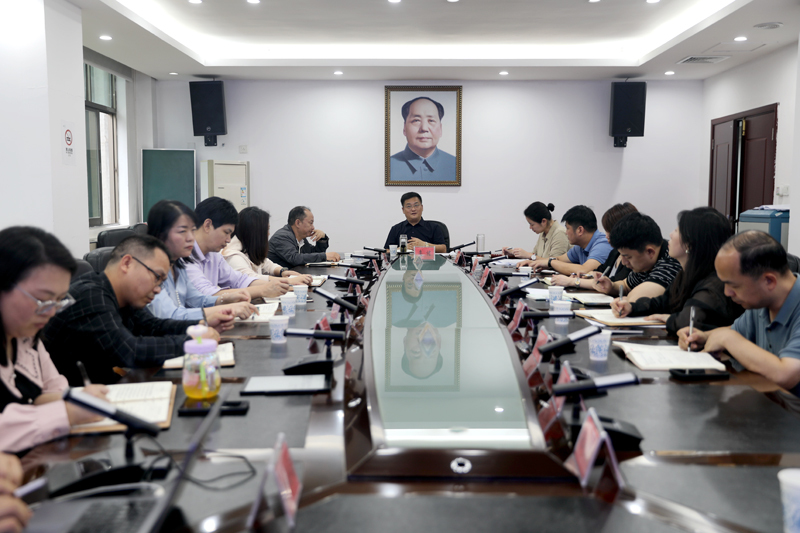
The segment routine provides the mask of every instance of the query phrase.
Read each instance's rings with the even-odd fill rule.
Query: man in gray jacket
[[[325,232],[314,227],[314,217],[309,208],[302,206],[297,206],[290,211],[287,225],[276,231],[269,241],[268,259],[286,268],[290,268],[312,262],[333,261],[340,261],[340,255],[335,252],[326,252],[329,244],[329,239]]]

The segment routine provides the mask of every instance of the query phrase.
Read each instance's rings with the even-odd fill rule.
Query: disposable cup
[[[563,299],[563,293],[564,287],[560,286],[550,286],[548,290],[548,298],[550,303]]]
[[[307,285],[296,285],[292,288],[294,289],[294,294],[297,299],[296,301],[297,305],[304,305],[307,303],[308,287]]]
[[[519,268],[519,272],[527,275],[530,277],[530,276],[532,272],[532,267],[526,266],[528,267],[521,267]]]
[[[572,303],[570,300],[556,300],[551,303],[551,311],[564,311],[562,312],[570,311]],[[554,319],[556,324],[569,324],[569,317],[558,317]]]
[[[604,330],[597,334],[589,337],[589,343],[590,359],[597,361],[607,361],[611,338],[611,330]]]
[[[389,247],[390,251],[390,255],[393,259],[397,254],[397,245],[391,244]]]
[[[282,314],[287,317],[291,317],[295,316],[296,309],[297,297],[292,293],[287,293],[280,297],[281,304]]]
[[[784,525],[784,533],[800,533],[800,468],[788,468],[778,472],[783,507]]]
[[[282,344],[288,342],[285,336],[285,332],[288,326],[289,317],[285,315],[275,315],[270,318],[270,326],[271,342],[274,344]]]

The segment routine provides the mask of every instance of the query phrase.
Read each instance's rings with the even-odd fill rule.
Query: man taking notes
[[[273,234],[269,241],[268,259],[286,268],[291,268],[313,262],[340,261],[340,255],[335,252],[326,252],[329,244],[329,238],[323,231],[315,228],[314,223],[314,216],[308,207],[298,206],[289,211],[288,223]]]
[[[399,235],[406,235],[408,239],[408,246],[411,251],[415,247],[434,246],[437,253],[446,253],[447,249],[442,231],[438,224],[427,222],[422,218],[423,208],[421,196],[414,192],[408,192],[401,197],[402,212],[407,219],[392,227],[387,237],[384,248],[388,250],[390,245],[399,245]]]
[[[520,262],[518,266],[532,266],[534,270],[551,269],[563,274],[580,274],[590,272],[605,262],[612,249],[608,242],[604,233],[598,231],[595,214],[587,206],[580,205],[570,208],[561,219],[565,224],[567,239],[572,246],[567,253],[556,257],[543,258],[535,260],[528,260]]]
[[[164,361],[184,354],[184,342],[188,340],[186,328],[199,322],[155,318],[145,307],[158,294],[170,268],[170,259],[164,243],[152,236],[136,235],[125,238],[114,250],[103,273],[89,273],[77,278],[70,287],[70,293],[77,302],[54,316],[43,331],[43,340],[58,371],[74,386],[83,386],[84,382],[76,362],[81,360],[92,383],[114,384],[120,377],[113,368],[160,367]],[[232,310],[228,309],[210,322],[210,326],[221,331],[231,326],[234,318]],[[218,332],[210,328],[205,336],[219,341]]]
[[[190,280],[201,294],[219,296],[218,304],[227,304],[262,297],[277,297],[289,291],[289,283],[279,278],[274,278],[269,281],[246,275],[233,269],[219,252],[229,243],[238,222],[238,213],[231,202],[219,197],[210,197],[198,204],[195,211],[200,224],[195,233],[195,242],[191,257],[194,260],[186,263],[186,270]]]
[[[618,295],[621,288],[630,303],[642,297],[653,298],[662,295],[671,284],[681,269],[680,263],[669,255],[669,244],[662,236],[660,228],[652,218],[639,212],[634,212],[625,216],[616,223],[611,238],[611,245],[618,250],[623,265],[632,270],[626,279],[614,282],[600,273],[595,273],[596,281],[594,285],[595,290],[611,295]]]
[[[716,273],[725,286],[725,294],[747,310],[730,326],[702,332],[695,329],[690,336],[688,327],[678,331],[680,347],[712,353],[726,351],[734,358],[734,366],[737,370],[746,369],[762,375],[795,395],[800,395],[800,280],[789,269],[785,250],[774,238],[763,232],[751,230],[733,236],[720,248],[715,263]]]

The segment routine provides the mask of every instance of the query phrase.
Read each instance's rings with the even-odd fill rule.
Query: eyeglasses
[[[143,262],[137,258],[131,255],[132,258],[152,273],[155,278],[156,286],[160,287],[167,278],[167,275],[160,275],[147,265]]]
[[[416,204],[407,204],[403,207],[406,209],[419,208],[423,204],[419,203],[414,203]]]
[[[18,286],[15,286],[15,288],[31,299],[36,302],[37,306],[35,313],[38,315],[46,315],[55,309],[55,313],[57,313],[69,306],[75,303],[75,299],[71,295],[67,294],[62,300],[50,300],[42,301],[32,295],[25,290]]]

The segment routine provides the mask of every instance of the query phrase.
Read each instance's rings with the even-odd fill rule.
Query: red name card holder
[[[420,257],[424,261],[431,261],[435,260],[435,247],[431,246],[424,247],[414,247],[414,252],[415,258]]]
[[[377,276],[380,276],[381,272],[381,271],[376,260],[374,259],[373,258],[371,262]]]
[[[508,329],[509,333],[515,332],[518,328],[522,319],[523,312],[527,311],[528,307],[524,299],[520,298],[518,301],[515,312],[513,318],[508,325]]]
[[[497,285],[494,291],[492,299],[492,304],[496,306],[500,305],[501,295],[502,291],[506,288],[506,283],[505,279],[501,279]]]
[[[479,283],[479,287],[483,288],[484,289],[488,286],[487,283],[491,274],[491,269],[489,268],[484,268],[481,274],[480,280]]]
[[[566,427],[558,413],[555,405],[551,398],[551,400],[542,404],[538,414],[538,420],[544,436],[545,443],[549,451],[561,459],[562,461],[569,456],[571,452],[567,436]]]
[[[289,529],[294,528],[302,486],[294,467],[284,433],[279,433],[274,449],[272,460],[270,466],[271,474],[274,478],[280,495],[280,499]]]
[[[537,338],[531,353],[526,359],[523,364],[523,370],[527,378],[530,387],[535,388],[546,385],[541,371],[540,364],[542,359],[542,355],[539,351],[539,347],[551,341],[551,337],[545,328],[541,327]]]

